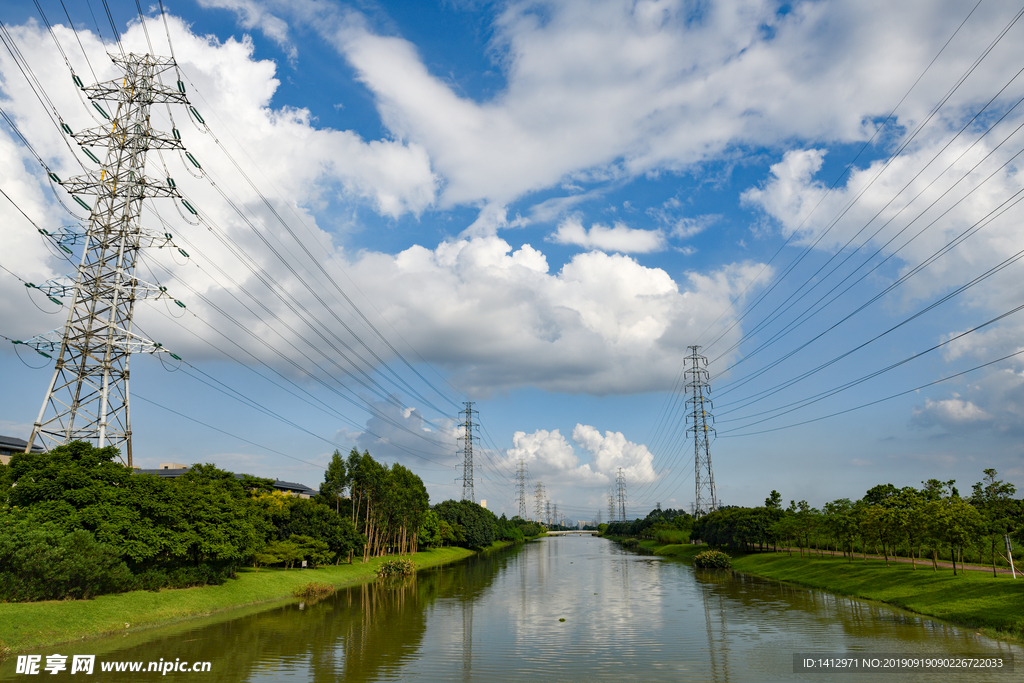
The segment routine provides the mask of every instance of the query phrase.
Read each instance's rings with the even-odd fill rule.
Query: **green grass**
[[[986,630],[990,635],[1017,640],[1024,640],[1024,577],[1014,580],[1008,575],[977,571],[958,572],[955,577],[951,569],[933,570],[930,564],[919,565],[916,571],[909,564],[893,563],[887,568],[883,560],[855,561],[851,564],[843,557],[791,557],[787,554],[766,553],[736,556],[732,566],[736,570],[803,586],[823,589],[837,594],[854,596],[887,603],[911,611],[973,628]]]
[[[101,596],[89,601],[55,601],[0,604],[0,651],[18,652],[69,641],[131,631],[203,616],[250,605],[293,600],[293,592],[312,581],[331,584],[338,587],[375,580],[375,567],[387,558],[375,558],[366,564],[326,566],[315,569],[284,569],[240,570],[237,577],[221,585],[155,592],[143,591]],[[460,560],[473,555],[473,551],[461,548],[442,548],[410,555],[419,570]],[[495,543],[495,548],[507,545]]]
[[[1018,641],[1024,640],[1024,577],[1014,580],[1008,575],[977,571],[958,572],[955,577],[951,569],[933,570],[930,563],[920,563],[915,571],[910,564],[893,563],[887,568],[883,560],[854,560],[852,564],[842,557],[804,557],[770,553],[745,554],[729,552],[734,570],[802,586],[887,603],[913,612],[981,630],[993,637]],[[641,541],[641,549],[652,554],[689,560],[708,546],[683,544],[661,544],[656,541]]]

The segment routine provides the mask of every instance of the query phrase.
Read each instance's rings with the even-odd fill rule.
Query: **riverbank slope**
[[[315,569],[240,569],[236,577],[220,585],[154,592],[140,591],[100,596],[94,599],[0,604],[0,659],[6,653],[38,649],[45,646],[160,626],[252,605],[293,599],[295,589],[313,581],[343,587],[374,580],[376,567],[389,557],[380,557],[363,564],[359,563],[323,566]],[[419,570],[463,560],[477,553],[469,549],[449,547],[409,555]],[[495,542],[489,550],[507,547],[509,542]]]
[[[733,569],[745,573],[838,594],[882,602],[913,612],[984,632],[989,636],[1006,640],[1024,641],[1024,576],[1015,580],[1006,573],[994,577],[990,572],[972,571],[953,573],[952,568],[940,568],[934,572],[930,563],[918,563],[916,570],[909,564],[893,563],[887,568],[883,559],[854,559],[852,563],[845,557],[793,556],[772,552],[748,554],[731,552]],[[653,554],[690,560],[708,546],[689,545],[662,545],[652,541],[640,541],[640,549]]]

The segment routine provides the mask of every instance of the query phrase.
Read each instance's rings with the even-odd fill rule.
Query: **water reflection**
[[[215,681],[408,681],[625,680],[720,681],[829,680],[829,676],[793,674],[792,659],[794,652],[993,653],[1021,657],[1020,648],[994,642],[970,632],[878,605],[719,571],[696,571],[683,563],[630,553],[605,540],[588,537],[552,538],[397,581],[356,586],[314,604],[294,603],[216,623],[175,627],[136,636],[55,649],[63,654],[102,653],[101,660],[212,660]],[[151,674],[121,674],[121,680],[182,679],[196,674]],[[981,673],[971,675],[971,681],[1008,680],[1006,675]],[[0,679],[14,676],[13,660],[0,665]],[[901,675],[902,680],[925,680],[924,674]],[[116,673],[101,680],[118,680]]]

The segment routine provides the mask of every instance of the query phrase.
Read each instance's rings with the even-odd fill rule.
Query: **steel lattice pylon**
[[[618,508],[618,521],[626,522],[626,504],[627,500],[625,475],[622,467],[619,467],[617,473],[616,484]]]
[[[464,430],[463,435],[457,438],[463,442],[462,452],[464,457],[462,481],[463,485],[462,500],[476,502],[474,488],[473,442],[479,438],[473,435],[475,426],[473,420],[473,414],[478,412],[472,409],[473,401],[467,401],[463,404],[467,407],[459,413],[464,419],[458,426]]]
[[[535,521],[542,524],[543,520],[544,496],[543,485],[540,481],[535,485]]]
[[[74,279],[73,300],[63,333],[54,332],[23,342],[39,350],[60,348],[55,370],[25,452],[29,452],[38,435],[46,449],[80,439],[118,448],[126,465],[132,465],[129,399],[129,361],[131,353],[164,351],[161,346],[132,332],[134,305],[138,298],[166,296],[165,289],[139,281],[134,274],[140,250],[154,241],[140,227],[142,203],[146,197],[180,197],[171,180],[162,183],[145,177],[146,154],[149,149],[184,149],[178,137],[159,133],[150,127],[150,106],[163,103],[189,104],[180,81],[178,90],[164,87],[155,80],[159,74],[175,67],[173,59],[134,54],[110,56],[124,72],[123,78],[81,88],[110,124],[73,135],[82,146],[105,144],[107,149],[102,169],[60,183],[70,194],[97,195],[90,214],[81,261]],[[117,102],[111,116],[96,101]]]
[[[527,467],[524,460],[520,459],[517,470],[517,488],[518,506],[519,510],[518,514],[521,519],[526,520],[528,515],[527,511],[526,490]]]
[[[687,420],[688,424],[687,435],[692,432],[694,437],[695,485],[695,500],[694,515],[698,517],[718,508],[710,452],[710,443],[715,429],[708,424],[714,420],[710,411],[713,407],[709,396],[710,388],[706,357],[697,354],[699,346],[690,346],[691,356],[686,359],[689,365],[685,372],[686,380],[686,391],[690,396],[686,403],[688,410]]]

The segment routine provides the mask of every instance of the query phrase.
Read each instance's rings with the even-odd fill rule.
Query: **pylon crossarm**
[[[178,302],[173,296],[168,293],[166,287],[136,279],[132,281],[111,287],[111,290],[117,290],[120,298],[133,294],[135,299],[153,299],[168,298]],[[73,296],[75,292],[75,275],[63,275],[40,284],[26,283],[26,287],[38,290],[48,297],[57,297],[61,298]],[[183,309],[185,304],[179,304]]]
[[[148,104],[174,104],[189,105],[189,100],[185,94],[158,84],[151,84],[145,91],[141,89],[133,93],[129,90],[122,89],[120,81],[112,81],[92,86],[88,86],[82,89],[90,100],[113,101],[118,101],[121,91],[129,92],[129,97],[135,94],[145,93]],[[129,102],[135,100],[129,98]]]
[[[61,298],[73,296],[75,287],[75,276],[71,275],[63,275],[40,284],[36,284],[29,282],[24,284],[28,288],[35,289],[41,292],[52,300],[55,297]]]
[[[97,195],[113,192],[118,185],[125,187],[133,183],[136,191],[132,194],[138,197],[179,198],[180,195],[175,187],[166,182],[144,177],[132,178],[126,173],[121,177],[102,171],[74,177],[62,182],[62,187],[71,194],[88,194]]]
[[[114,340],[111,344],[112,347],[122,352],[130,354],[139,353],[167,353],[180,361],[180,357],[163,347],[162,343],[153,341],[123,329],[115,327],[113,331]],[[26,346],[40,352],[46,352],[55,353],[59,351],[64,338],[64,329],[47,332],[23,341],[15,340],[15,344]]]
[[[183,145],[179,139],[151,129],[140,131],[142,135],[141,142],[146,149],[184,149]],[[92,145],[97,146],[107,146],[111,130],[111,124],[103,126],[90,128],[71,135],[79,145],[86,146]],[[133,144],[139,144],[139,140],[133,140]]]

